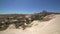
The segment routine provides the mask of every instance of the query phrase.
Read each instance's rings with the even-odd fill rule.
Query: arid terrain
[[[30,27],[25,27],[27,28],[23,30],[22,28],[18,29],[16,29],[14,25],[11,24],[6,30],[0,31],[0,34],[60,34],[60,14],[52,14],[45,16],[44,19],[40,20],[36,20],[32,21],[32,23],[28,24],[32,26]],[[47,21],[47,19],[48,19],[48,20]]]
[[[60,0],[0,0],[0,34],[60,34]]]

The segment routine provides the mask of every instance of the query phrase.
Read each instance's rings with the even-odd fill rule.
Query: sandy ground
[[[35,21],[31,24],[33,24],[31,28],[26,28],[25,30],[19,29],[9,29],[8,27],[8,29],[4,31],[0,31],[0,34],[60,34],[60,15],[55,15],[55,18],[51,19],[53,20],[41,22],[39,21]]]

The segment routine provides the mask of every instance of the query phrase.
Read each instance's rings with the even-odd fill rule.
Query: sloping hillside
[[[60,34],[60,15],[55,15],[53,19],[49,21],[43,21],[45,22],[39,21],[35,21],[31,22],[33,23],[32,27],[28,28],[24,29],[26,30],[18,29],[8,29],[4,31],[0,31],[0,34]]]

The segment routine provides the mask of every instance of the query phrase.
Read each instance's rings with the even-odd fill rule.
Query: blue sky
[[[60,12],[60,0],[0,0],[0,14],[11,14],[16,13],[21,14],[21,13],[25,14],[29,14],[33,13],[40,12],[44,10],[45,10],[53,12]]]

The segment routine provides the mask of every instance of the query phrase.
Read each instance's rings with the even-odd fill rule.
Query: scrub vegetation
[[[8,28],[10,26],[8,25],[15,24],[16,29],[18,29],[20,27],[24,28],[23,29],[23,30],[30,24],[35,20],[43,20],[45,16],[52,14],[54,14],[46,11],[44,11],[39,13],[33,14],[4,14],[6,15],[1,14],[0,17],[0,30],[4,30]],[[26,16],[27,16],[27,17],[26,18]]]

